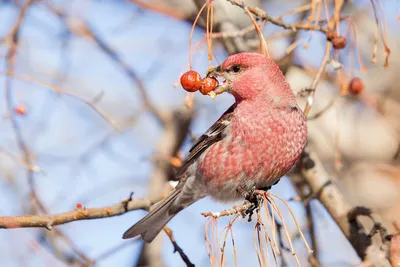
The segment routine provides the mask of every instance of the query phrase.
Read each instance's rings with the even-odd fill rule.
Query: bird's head
[[[212,69],[207,73],[207,77],[222,77],[224,80],[219,86],[214,89],[215,94],[219,94],[226,91],[234,96],[237,102],[238,101],[250,99],[255,99],[258,95],[262,94],[278,102],[286,99],[291,101],[295,101],[293,93],[289,85],[276,63],[271,59],[263,55],[255,53],[244,53],[240,53],[229,56],[220,66]]]

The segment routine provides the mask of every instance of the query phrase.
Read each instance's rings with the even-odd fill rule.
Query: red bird
[[[174,190],[163,200],[155,204],[152,210],[142,219],[124,233],[123,238],[131,238],[141,234],[144,241],[151,242],[163,228],[178,212],[206,196],[210,196],[216,200],[225,202],[243,199],[243,192],[251,192],[255,189],[268,188],[277,182],[297,161],[305,145],[307,137],[307,130],[306,119],[296,102],[294,94],[278,66],[269,58],[260,54],[252,53],[239,53],[228,57],[220,66],[208,72],[207,77],[222,77],[226,80],[213,90],[218,94],[226,91],[234,96],[235,102],[197,141],[190,151],[188,158],[178,172],[177,177],[180,181]]]

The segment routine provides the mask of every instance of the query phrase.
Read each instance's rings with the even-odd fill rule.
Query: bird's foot
[[[238,187],[237,190],[238,193],[246,200],[250,202],[254,202],[254,198],[255,199],[257,195],[256,193],[256,189],[254,185],[250,191],[249,191],[242,187]]]
[[[247,191],[241,187],[238,188],[238,193],[239,193],[245,198],[245,202],[244,204],[250,203],[251,204],[249,208],[242,213],[243,218],[245,218],[248,214],[248,219],[249,223],[252,219],[252,216],[254,212],[260,208],[263,200],[261,196],[260,195],[256,193],[256,188],[254,187],[249,191]]]

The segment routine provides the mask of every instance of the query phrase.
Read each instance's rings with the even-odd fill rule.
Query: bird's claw
[[[263,200],[261,196],[256,193],[256,188],[254,187],[249,191],[247,191],[241,187],[238,188],[238,193],[240,193],[245,199],[245,204],[247,203],[251,203],[251,206],[246,210],[242,213],[243,218],[245,218],[248,214],[248,219],[249,223],[252,219],[252,216],[255,210],[259,209],[261,205]]]

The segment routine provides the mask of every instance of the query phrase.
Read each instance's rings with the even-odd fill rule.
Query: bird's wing
[[[208,148],[212,145],[219,141],[223,139],[225,135],[225,131],[226,127],[230,124],[233,114],[233,112],[236,106],[234,103],[205,133],[197,139],[195,143],[189,151],[189,155],[184,163],[178,171],[175,179],[180,180],[190,165]]]
[[[186,175],[186,171],[191,164],[208,148],[225,137],[225,130],[231,121],[235,105],[232,105],[196,142],[189,152],[189,155],[182,167],[180,168],[176,177],[180,182],[167,198],[154,205],[153,209],[143,218],[124,233],[123,238],[131,238],[140,235],[147,242],[151,242],[162,229],[164,225],[168,223],[179,211],[205,196],[204,193],[197,190],[198,186],[195,174],[190,174]]]

